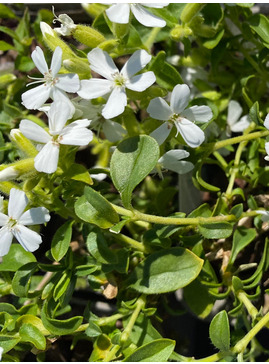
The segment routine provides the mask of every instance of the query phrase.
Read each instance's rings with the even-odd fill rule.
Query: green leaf
[[[93,232],[90,232],[87,238],[86,243],[88,249],[91,255],[99,262],[105,264],[109,264],[117,262],[116,256],[112,250],[110,250],[103,235],[102,234],[95,231],[91,231]]]
[[[239,226],[235,231],[233,237],[233,242],[231,254],[230,259],[230,263],[233,264],[239,252],[252,242],[256,236],[256,230],[252,228],[247,228],[243,226]]]
[[[29,342],[34,345],[37,349],[41,350],[45,350],[46,346],[46,340],[44,336],[39,330],[39,329],[30,323],[25,323],[27,324],[23,324],[20,328],[19,333],[21,337],[21,341],[28,342]]]
[[[200,232],[205,238],[210,239],[216,239],[225,238],[229,237],[232,233],[233,231],[233,227],[230,223],[226,222],[216,222],[218,223],[213,222],[215,223],[199,224],[198,227]]]
[[[28,252],[19,244],[12,244],[10,248],[9,253],[2,258],[3,260],[1,264],[0,265],[0,271],[7,271],[16,272],[19,268],[27,263],[37,262],[35,257],[32,253]]]
[[[1,346],[4,350],[4,354],[5,353],[9,351],[20,341],[20,337],[14,337],[14,335],[9,335],[11,336],[5,335],[1,335],[0,333],[0,348]]]
[[[97,337],[102,334],[102,331],[99,326],[94,323],[95,322],[90,321],[89,324],[89,325],[85,331],[85,334],[90,337]]]
[[[16,295],[20,297],[28,297],[30,284],[30,280],[37,268],[37,263],[35,262],[31,262],[33,263],[28,263],[19,268],[16,272],[13,278],[12,283],[12,288],[15,294]]]
[[[86,186],[84,190],[84,195],[77,200],[75,204],[75,212],[79,218],[85,221],[96,225],[104,229],[110,228],[110,227],[119,222],[119,217],[117,213],[111,205],[102,195],[91,188]]]
[[[256,101],[252,106],[249,111],[249,115],[250,119],[258,125],[260,125],[262,121],[259,115],[259,103]]]
[[[243,212],[243,204],[241,203],[239,204],[238,204],[234,206],[233,207],[230,211],[230,214],[235,216],[238,220],[240,218]]]
[[[152,254],[139,264],[135,268],[127,282],[129,286],[137,291],[148,294],[156,294],[174,291],[187,285],[193,281],[199,274],[204,261],[188,250],[183,248],[171,248],[165,250],[159,251]]]
[[[123,362],[167,362],[174,349],[175,345],[175,341],[168,339],[158,339],[142,346],[136,350],[129,356],[124,359]]]
[[[1,41],[0,39],[0,50],[3,51],[11,50],[11,49],[15,50],[15,47],[12,45],[4,41]],[[1,3],[0,5],[1,7]]]
[[[68,170],[66,173],[66,176],[74,180],[83,182],[87,184],[92,185],[93,183],[92,179],[88,171],[83,165],[77,164],[72,164],[72,165]]]
[[[59,320],[51,318],[48,315],[48,304],[49,303],[45,302],[42,308],[41,313],[41,317],[43,324],[47,330],[53,334],[54,335],[65,335],[72,334],[81,324],[83,320],[83,316],[75,316],[69,319],[65,320]]]
[[[71,280],[72,274],[73,273],[69,270],[68,270],[64,272],[63,272],[61,277],[57,284],[55,286],[53,293],[53,297],[55,301],[59,300],[60,297],[66,292]]]
[[[73,221],[67,221],[58,229],[57,230],[53,237],[51,247],[51,251],[53,258],[57,261],[59,261],[64,257],[68,250],[71,241],[72,233],[72,229]]]
[[[166,55],[164,51],[160,51],[150,64],[148,68],[151,71],[153,71],[156,77],[157,82],[160,86],[164,87],[170,91],[178,84],[182,84],[184,83],[181,77],[181,76],[174,66],[171,65],[165,61]]]
[[[208,217],[212,216],[212,212],[209,204],[208,203],[204,203],[194,210],[188,215],[188,218],[204,217]]]
[[[256,14],[249,18],[248,21],[251,29],[260,36],[266,46],[269,47],[269,21],[267,17],[265,15],[261,14]]]
[[[28,72],[35,68],[35,65],[31,58],[27,56],[20,56],[20,55],[16,57],[15,63],[15,67],[20,71],[24,72]]]
[[[228,351],[230,347],[230,331],[228,317],[227,313],[223,310],[216,315],[211,322],[209,330],[210,339],[216,348],[222,351]]]
[[[155,139],[145,135],[139,135],[141,136],[136,136],[126,139],[119,144],[113,154],[111,160],[110,169],[111,167],[111,177],[115,186],[121,194],[122,200],[125,207],[130,208],[131,204],[132,193],[134,189],[152,170],[155,166],[159,158],[159,146]]]
[[[216,34],[213,38],[209,39],[204,42],[203,41],[203,46],[207,48],[208,49],[212,49],[216,47],[219,43],[223,36],[225,31],[223,28],[221,31]]]
[[[7,6],[3,4],[0,4],[0,18],[16,18],[16,16],[12,10]]]

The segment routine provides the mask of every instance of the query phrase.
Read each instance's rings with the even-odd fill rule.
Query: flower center
[[[10,217],[8,222],[7,225],[8,229],[11,230],[17,225],[17,220],[11,217]]]
[[[183,116],[182,118],[179,114],[174,113],[170,118],[169,121],[173,123],[177,122],[181,122],[183,120]]]
[[[114,80],[115,86],[122,87],[126,86],[125,85],[126,80],[124,76],[123,76],[118,72],[116,72],[112,74],[113,80]]]
[[[45,86],[53,86],[57,83],[59,79],[57,77],[53,77],[51,69],[49,71],[44,73]]]

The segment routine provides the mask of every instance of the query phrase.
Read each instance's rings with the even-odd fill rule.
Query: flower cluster
[[[25,250],[32,252],[38,248],[42,241],[41,236],[34,231],[26,227],[25,225],[33,225],[42,224],[50,220],[50,216],[48,210],[43,207],[32,208],[25,211],[28,201],[26,195],[23,191],[13,188],[10,191],[10,195],[8,207],[8,216],[1,212],[0,213],[0,226],[3,226],[0,230],[0,256],[3,256],[7,254],[10,248],[12,242],[13,236],[15,237]]]

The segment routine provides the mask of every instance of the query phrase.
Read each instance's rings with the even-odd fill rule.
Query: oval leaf
[[[29,342],[34,345],[37,349],[41,350],[45,350],[46,346],[46,340],[44,336],[39,330],[39,329],[30,323],[27,323],[22,325],[19,331],[19,333],[21,337],[21,341],[28,342]]]
[[[211,322],[209,330],[210,338],[212,342],[216,348],[222,351],[228,351],[230,347],[230,331],[228,317],[227,313],[223,310],[216,315]]]
[[[143,135],[136,136],[126,139],[120,143],[112,155],[110,167],[111,169],[111,177],[115,186],[121,194],[122,200],[125,207],[130,208],[131,204],[132,192],[137,185],[150,173],[155,166],[159,158],[159,146],[155,139],[149,136]]]
[[[60,261],[65,255],[69,247],[70,241],[71,243],[72,231],[72,226],[73,222],[68,221],[64,224],[58,229],[53,237],[52,242],[51,252],[53,257],[56,261]]]
[[[233,236],[233,241],[232,250],[230,258],[230,263],[233,264],[239,252],[252,242],[256,236],[256,230],[252,228],[248,228],[241,226],[236,229],[236,230]]]
[[[152,254],[148,257],[135,268],[127,282],[131,288],[143,293],[150,294],[156,294],[174,291],[188,285],[199,275],[204,261],[188,250],[183,248],[170,248],[170,249],[159,251]]]
[[[12,244],[10,248],[9,253],[2,258],[3,260],[1,264],[0,265],[0,271],[8,271],[15,272],[22,266],[27,263],[37,262],[35,257],[31,252],[27,252],[20,244]]]
[[[110,228],[110,227],[119,222],[119,218],[117,213],[110,204],[102,195],[91,188],[87,186],[84,190],[84,195],[77,200],[75,204],[75,212],[79,218],[85,221],[96,225],[104,229]]]
[[[167,339],[158,339],[142,346],[134,352],[129,356],[124,359],[123,362],[167,362],[174,349],[175,345],[175,341]]]
[[[206,238],[209,239],[216,239],[225,238],[229,237],[232,233],[233,231],[233,227],[230,223],[226,222],[221,222],[217,223],[203,224],[198,225],[200,233]]]

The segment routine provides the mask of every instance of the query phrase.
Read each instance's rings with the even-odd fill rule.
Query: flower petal
[[[10,189],[10,194],[8,208],[8,216],[14,219],[18,220],[22,214],[26,207],[28,203],[28,199],[25,193],[21,190],[14,188]]]
[[[175,125],[177,129],[178,132],[180,133],[184,140],[190,147],[195,148],[201,145],[203,142],[205,138],[204,132],[196,125],[192,122],[184,118],[185,119],[181,119],[181,121],[175,121]]]
[[[53,54],[51,62],[51,72],[54,78],[57,75],[61,67],[62,59],[62,49],[58,46],[57,46]]]
[[[50,141],[51,140],[51,136],[40,126],[33,122],[27,119],[22,119],[19,126],[20,130],[25,137],[31,140],[35,141],[39,143],[46,143]]]
[[[127,24],[129,22],[130,6],[129,4],[115,4],[110,7],[110,8],[106,10],[106,13],[110,21],[117,23],[123,24]]]
[[[120,72],[119,71],[111,57],[108,54],[108,53],[99,48],[94,48],[93,50],[88,53],[87,57],[90,63],[90,68],[105,78],[109,80],[113,80],[112,74]]]
[[[9,218],[8,216],[0,212],[0,226],[3,226],[8,222]]]
[[[110,95],[107,102],[103,110],[102,109],[102,114],[104,118],[109,119],[115,117],[119,115],[124,111],[125,107],[127,104],[127,97],[125,91],[125,89],[119,87],[115,87]]]
[[[0,229],[0,255],[1,257],[7,254],[8,254],[12,242],[13,236],[13,234],[12,234],[7,226],[5,226]]]
[[[49,221],[50,219],[49,211],[44,207],[38,207],[36,208],[32,208],[28,210],[22,214],[18,221],[19,224],[26,225],[33,225],[42,224]]]
[[[35,158],[34,161],[34,165],[36,169],[38,172],[53,173],[56,171],[58,163],[59,155],[59,145],[51,141],[46,144],[45,145]]]
[[[144,73],[134,76],[128,81],[126,83],[126,88],[130,89],[131,90],[141,92],[145,90],[153,84],[156,80],[155,74],[151,71]]]
[[[171,95],[171,100],[170,104],[171,108],[174,112],[175,113],[180,114],[187,106],[189,102],[190,95],[190,91],[189,87],[185,84],[179,84],[174,87],[174,88]]]
[[[170,124],[167,122],[164,123],[150,134],[150,136],[154,138],[160,146],[166,140],[170,133],[172,129]]]
[[[13,233],[15,237],[25,250],[28,251],[32,252],[38,249],[40,244],[42,243],[42,240],[40,235],[39,234],[20,224],[17,224],[15,229],[13,229]]]
[[[139,3],[143,6],[146,6],[152,8],[162,8],[169,5],[169,3]]]
[[[152,57],[150,54],[149,54],[144,50],[137,50],[137,51],[133,53],[133,54],[125,64],[121,70],[121,75],[128,78],[132,77],[134,75],[146,66],[150,61]]]
[[[22,94],[22,104],[28,109],[37,109],[41,107],[47,100],[50,96],[51,91],[51,87],[44,84],[42,84],[27,91]]]
[[[89,80],[82,80],[81,83],[80,89],[77,91],[78,95],[84,99],[88,99],[87,100],[96,98],[102,96],[103,96],[108,93],[111,92],[112,86],[112,82],[108,80],[102,79],[93,78]]]
[[[242,113],[243,109],[242,108],[238,102],[234,100],[231,100],[228,105],[227,122],[230,127],[237,122],[239,118]]]
[[[193,121],[204,122],[208,122],[213,116],[213,114],[211,108],[207,106],[198,106],[196,105],[184,110],[181,114],[182,117],[184,117],[189,120]]]
[[[35,50],[32,52],[31,56],[33,61],[38,69],[43,75],[49,71],[48,68],[47,62],[46,62],[43,51],[42,50],[38,45]]]
[[[62,100],[57,100],[52,103],[50,108],[48,112],[49,124],[49,129],[51,134],[54,135],[59,135],[62,130],[68,119],[70,119],[71,111],[70,105]],[[47,142],[50,140],[46,141]]]
[[[237,122],[231,126],[231,131],[234,132],[243,132],[250,124],[250,120],[248,115],[245,115]]]
[[[109,141],[113,143],[118,141],[122,139],[127,133],[127,131],[118,123],[111,120],[105,120],[103,124],[103,131],[106,137]]]
[[[268,155],[269,157],[269,142],[266,142],[265,144],[265,148],[266,152]]]
[[[150,115],[153,118],[159,120],[164,120],[166,121],[170,119],[170,118],[173,114],[173,112],[169,105],[168,105],[166,101],[159,97],[158,97],[151,100],[147,109],[147,111]]]
[[[71,73],[70,74],[66,74],[60,75],[57,76],[58,80],[58,81],[55,85],[55,87],[67,92],[74,93],[78,91],[80,87],[80,82],[79,77],[77,74]]]
[[[73,122],[63,129],[62,132],[59,137],[59,143],[62,144],[68,145],[83,146],[88,145],[93,138],[93,134],[91,130],[90,130],[85,127],[90,125],[90,121],[86,119],[83,120],[78,120],[74,122]]]
[[[138,21],[139,22],[145,26],[152,27],[163,27],[167,24],[165,23],[167,22],[151,13],[142,6],[138,4],[131,4],[131,10]]]
[[[52,90],[52,96],[51,96],[54,101],[63,101],[67,104],[69,105],[70,110],[70,114],[69,118],[71,118],[75,112],[75,108],[73,104],[65,92],[55,87]]]
[[[182,161],[180,160],[186,158],[190,155],[187,151],[181,150],[171,150],[167,152],[159,159],[158,163],[162,164],[163,168],[173,171],[179,174],[183,174],[187,173],[192,170],[195,166],[190,162],[186,161]]]
[[[269,115],[268,113],[265,119],[264,125],[268,130],[269,128]]]

